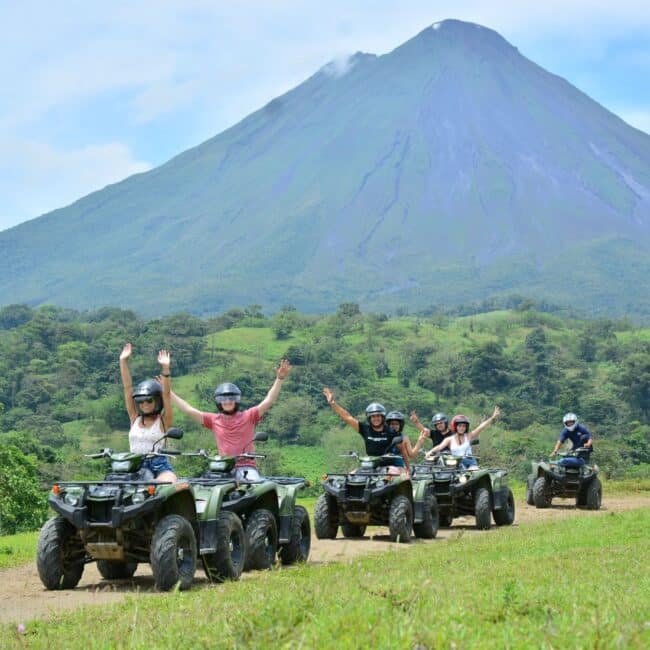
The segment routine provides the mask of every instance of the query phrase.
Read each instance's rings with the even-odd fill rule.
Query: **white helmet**
[[[565,414],[563,418],[563,422],[566,428],[570,431],[574,431],[576,427],[578,422],[578,418],[576,414],[570,412]]]

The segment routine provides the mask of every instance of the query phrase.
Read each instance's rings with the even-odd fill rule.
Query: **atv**
[[[527,480],[526,502],[539,508],[550,508],[553,497],[568,498],[574,498],[577,507],[592,510],[596,510],[601,507],[602,495],[602,486],[598,476],[598,465],[587,463],[591,451],[586,448],[579,448],[572,451],[559,453],[547,461],[532,461],[532,471]]]
[[[195,491],[198,503],[207,497],[215,487],[234,484],[224,492],[220,503],[221,511],[240,518],[243,523],[246,550],[243,570],[268,569],[274,564],[276,552],[284,565],[307,561],[310,549],[310,522],[307,510],[295,503],[298,492],[308,484],[305,478],[283,477],[263,477],[258,480],[243,478],[235,479],[234,474],[236,464],[239,459],[263,459],[266,455],[257,453],[245,453],[235,456],[210,455],[205,449],[187,454],[202,457],[208,462],[208,468],[200,477],[187,479]],[[258,432],[253,439],[258,442],[266,440],[268,436],[263,432]]]
[[[429,477],[433,480],[434,491],[439,511],[439,522],[441,527],[450,527],[454,518],[461,516],[475,516],[477,529],[490,529],[492,517],[497,526],[511,525],[515,518],[515,506],[513,494],[507,484],[507,471],[503,469],[494,469],[484,468],[468,469],[463,466],[461,459],[446,453],[442,453],[423,463],[414,466],[413,478],[415,481]]]
[[[438,529],[438,509],[430,480],[413,481],[406,473],[393,473],[392,461],[402,457],[388,453],[378,456],[360,456],[354,451],[343,456],[358,461],[358,467],[347,474],[333,473],[327,474],[322,483],[325,491],[317,500],[315,508],[315,532],[318,539],[335,539],[340,526],[344,537],[349,538],[363,537],[368,525],[388,526],[391,541],[410,542],[412,529],[419,538],[434,538]],[[388,444],[388,449],[402,442],[402,436],[397,436]]]
[[[73,588],[78,584],[86,564],[95,560],[102,576],[107,579],[131,578],[139,563],[150,563],[156,587],[164,592],[178,584],[182,590],[190,587],[195,572],[197,556],[196,536],[198,531],[193,494],[188,483],[157,482],[149,469],[142,468],[143,459],[153,456],[179,454],[170,450],[145,454],[113,452],[110,448],[86,457],[109,460],[110,470],[103,480],[57,482],[52,489],[47,502],[58,515],[46,522],[41,530],[37,547],[37,566],[40,579],[48,590]],[[180,439],[184,433],[179,428],[171,428],[154,445],[166,438]]]

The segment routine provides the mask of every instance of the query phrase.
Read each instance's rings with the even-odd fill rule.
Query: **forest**
[[[260,402],[270,387],[278,361],[285,356],[294,365],[279,398],[259,427],[270,433],[265,471],[304,474],[318,487],[318,477],[348,449],[362,449],[360,438],[331,412],[322,395],[324,385],[333,389],[338,402],[360,419],[369,401],[381,401],[389,410],[416,411],[426,426],[434,412],[465,413],[475,425],[500,405],[503,417],[481,435],[480,462],[507,467],[515,478],[524,479],[532,459],[548,455],[561,428],[562,414],[573,410],[594,434],[595,459],[607,479],[650,478],[650,330],[623,320],[585,320],[521,297],[502,303],[484,303],[417,313],[362,313],[356,303],[341,303],[334,314],[304,315],[288,304],[273,315],[265,315],[257,304],[230,310],[209,319],[182,313],[159,319],[144,319],[132,311],[112,307],[82,312],[51,306],[10,305],[0,309],[0,535],[38,528],[47,515],[46,498],[49,487],[56,480],[97,477],[104,470],[82,456],[105,447],[127,450],[129,425],[119,375],[118,356],[125,342],[133,343],[134,353],[129,365],[135,382],[157,375],[156,352],[164,347],[172,352],[172,388],[199,409],[213,411],[212,391],[221,381],[232,381],[241,388],[244,408]],[[212,434],[175,412],[176,423],[186,431],[179,449],[214,448]],[[184,458],[174,464],[187,475],[196,470]],[[418,432],[408,424],[404,432],[414,441]]]

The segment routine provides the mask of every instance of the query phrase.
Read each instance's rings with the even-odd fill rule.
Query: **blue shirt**
[[[571,431],[566,427],[562,429],[559,438],[560,443],[564,443],[567,440],[571,440],[572,444],[572,450],[579,448],[584,446],[586,442],[592,439],[592,435],[588,429],[581,424],[577,424],[573,431]]]

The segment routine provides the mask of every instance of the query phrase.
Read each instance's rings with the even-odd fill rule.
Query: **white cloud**
[[[147,162],[136,160],[125,145],[117,142],[71,150],[58,150],[45,143],[13,139],[0,141],[0,195],[7,197],[1,206],[0,229],[8,228],[24,219],[26,215],[35,216],[69,204],[82,196],[123,179],[133,174],[146,171],[152,167]],[[16,192],[15,187],[21,188],[23,192]]]

